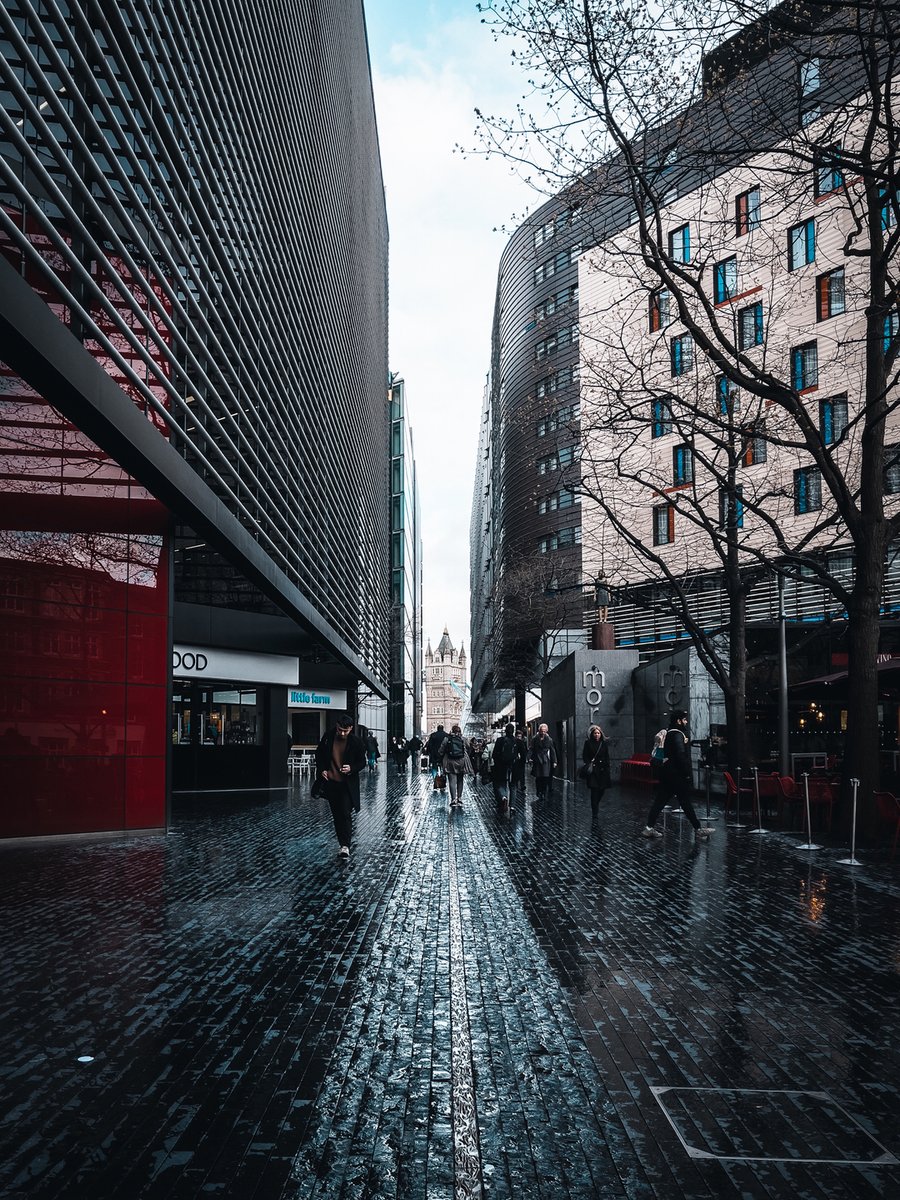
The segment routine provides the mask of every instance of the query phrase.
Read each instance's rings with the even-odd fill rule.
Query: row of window
[[[581,526],[572,526],[554,532],[541,539],[539,543],[539,553],[546,553],[580,544],[582,539]]]
[[[580,206],[576,206],[559,214],[535,229],[533,236],[533,245],[536,250],[567,227],[580,211]]]
[[[537,422],[536,432],[538,437],[543,437],[556,431],[561,427],[565,428],[578,419],[580,412],[580,402],[576,402],[562,406],[554,412],[546,415]]]
[[[563,488],[558,491],[550,494],[539,499],[537,506],[539,515],[572,507],[578,502],[573,488]]]
[[[559,370],[538,381],[536,388],[536,397],[541,399],[554,394],[559,390],[579,381],[579,363],[573,365]]]
[[[571,304],[577,303],[578,295],[578,285],[572,285],[561,290],[536,306],[535,313],[535,322],[543,320],[565,307]]]
[[[535,359],[539,361],[570,345],[577,344],[579,336],[579,327],[577,321],[570,326],[563,326],[535,345]]]
[[[819,408],[819,427],[824,444],[833,444],[841,439],[849,423],[847,394],[845,393],[820,400]],[[673,430],[672,398],[658,397],[652,401],[651,436],[657,438],[670,434]],[[717,383],[723,415],[726,411],[731,417],[740,410],[739,391],[721,375]],[[765,461],[765,442],[755,449],[752,461],[743,456],[744,465],[752,465]],[[755,443],[764,435],[764,425],[757,422],[745,428],[744,433],[753,437]]]
[[[543,475],[570,465],[576,460],[576,446],[560,447],[551,454],[539,458],[536,464],[538,474]]]
[[[801,515],[819,511],[822,507],[822,478],[820,468],[813,466],[796,469],[793,473],[794,514]],[[743,490],[741,484],[732,489],[722,488],[719,492],[719,526],[723,529],[743,529],[744,519]],[[669,503],[653,507],[653,544],[658,546],[672,543],[675,539],[675,504]],[[885,463],[883,471],[883,489],[886,494],[895,495],[900,493],[900,446],[885,447]]]
[[[534,271],[534,284],[538,285],[551,278],[558,272],[566,269],[576,261],[581,251],[581,245],[575,244],[565,250],[561,251],[552,258],[540,264]]]

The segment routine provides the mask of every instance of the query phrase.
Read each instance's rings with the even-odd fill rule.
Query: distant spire
[[[450,639],[447,626],[445,624],[443,635],[437,647],[436,653],[442,657],[446,655],[452,655],[454,652],[454,648]]]

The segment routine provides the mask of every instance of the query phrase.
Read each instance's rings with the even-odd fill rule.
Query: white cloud
[[[492,231],[535,202],[534,194],[501,161],[462,156],[453,147],[474,145],[476,120],[474,110],[511,112],[522,82],[473,10],[471,17],[432,25],[415,43],[394,41],[379,62],[373,45],[374,88],[390,228],[390,364],[406,381],[418,464],[423,517],[425,631],[435,643],[446,623],[455,644],[469,641],[469,519],[483,388],[490,361],[490,338],[498,265],[507,235]]]

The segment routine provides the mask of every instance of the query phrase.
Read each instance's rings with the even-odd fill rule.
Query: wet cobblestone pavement
[[[423,776],[366,776],[351,861],[339,862],[327,807],[301,781],[286,795],[181,802],[169,838],[0,848],[0,1038],[3,1108],[0,1197],[183,1198],[493,1197],[624,1200],[832,1200],[900,1194],[900,864],[860,850],[861,867],[838,865],[847,848],[799,852],[800,835],[753,836],[717,822],[711,842],[695,845],[689,826],[671,813],[661,842],[640,839],[646,797],[612,789],[596,821],[583,793],[560,783],[549,801],[519,800],[512,815],[498,816],[488,787],[470,789],[464,809],[452,812]]]

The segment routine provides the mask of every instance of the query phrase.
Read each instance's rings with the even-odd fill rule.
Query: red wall
[[[42,397],[0,362],[0,837],[162,827],[166,822],[167,688],[171,658],[168,639],[170,519],[167,510],[52,406],[52,397]],[[93,274],[121,319],[103,326],[113,346],[163,405],[166,393],[122,331],[137,323],[123,295],[94,265]],[[163,423],[101,344],[86,342],[86,346],[163,433]],[[31,281],[64,325],[69,322],[69,309],[52,294],[45,279],[30,267]],[[151,311],[147,290],[129,280],[122,264],[116,264],[131,295]],[[32,244],[45,256],[54,251],[45,235],[32,229]],[[15,250],[0,237],[0,251],[18,266]],[[165,344],[164,324],[155,312],[150,319]],[[155,351],[161,374],[168,374],[163,354]]]

